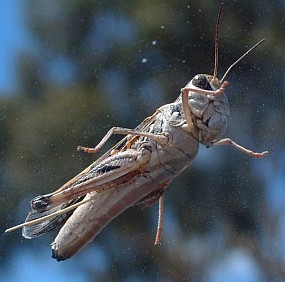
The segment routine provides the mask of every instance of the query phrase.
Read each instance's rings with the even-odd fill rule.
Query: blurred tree
[[[97,157],[74,152],[77,145],[94,146],[111,126],[134,127],[163,103],[172,102],[178,95],[180,90],[196,73],[212,73],[214,62],[214,41],[216,17],[219,6],[219,1],[87,1],[27,1],[27,24],[33,35],[34,49],[29,53],[19,54],[18,75],[22,85],[17,96],[0,101],[1,113],[0,125],[1,179],[3,190],[0,195],[1,204],[4,208],[0,216],[2,227],[13,224],[24,218],[30,198],[53,190],[73,176]],[[175,281],[200,281],[209,270],[207,263],[222,255],[226,249],[241,246],[254,255],[262,268],[266,261],[260,250],[262,236],[266,232],[264,184],[253,169],[255,161],[229,148],[220,148],[209,150],[202,150],[198,160],[170,186],[170,190],[166,197],[166,222],[163,247],[156,249],[152,246],[155,232],[155,221],[156,207],[141,212],[137,209],[128,210],[112,223],[97,240],[103,245],[108,258],[106,272],[100,274],[101,279],[131,280],[142,278]],[[281,0],[258,3],[254,1],[226,3],[221,25],[220,40],[220,78],[228,66],[262,37],[267,37],[266,45],[256,50],[235,68],[228,78],[232,85],[229,94],[233,119],[227,134],[239,142],[252,148],[276,150],[285,141],[280,139],[277,127],[282,128],[284,121],[277,118],[283,114],[284,95],[284,4]],[[15,248],[18,243],[15,236],[4,237],[11,244],[2,244],[2,252],[7,254],[12,242]],[[274,269],[268,270],[268,277],[284,275]],[[91,264],[88,270],[90,277],[99,276]],[[78,261],[81,268],[85,261]]]

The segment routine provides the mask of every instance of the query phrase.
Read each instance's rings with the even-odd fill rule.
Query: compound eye
[[[208,90],[212,90],[211,86],[210,85],[208,80],[205,75],[201,74],[199,74],[195,76],[192,80],[192,84],[197,87],[203,89]]]

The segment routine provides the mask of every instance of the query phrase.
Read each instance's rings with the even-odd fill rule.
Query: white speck
[[[162,24],[161,29],[164,29],[166,27],[163,25]]]
[[[156,45],[157,44],[157,40],[153,40],[152,43],[152,45]]]
[[[182,60],[182,63],[186,63],[186,60]]]
[[[148,61],[147,58],[143,58],[141,61],[142,63],[146,63]]]
[[[188,10],[190,7],[190,5],[187,5]]]

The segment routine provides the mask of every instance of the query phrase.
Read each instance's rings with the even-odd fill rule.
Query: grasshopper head
[[[191,81],[192,85],[201,89],[213,91],[219,89],[221,85],[220,81],[212,75],[204,74],[197,74]]]
[[[227,98],[225,93],[212,97],[208,97],[204,94],[200,94],[194,91],[189,91],[188,98],[189,107],[192,114],[192,118],[199,134],[199,142],[207,146],[211,146],[213,142],[220,139],[223,135],[226,129],[227,125],[227,120],[230,114],[229,106]],[[219,80],[212,75],[202,74],[197,74],[187,85],[190,87],[194,87],[210,91],[214,91],[220,88],[221,84]]]

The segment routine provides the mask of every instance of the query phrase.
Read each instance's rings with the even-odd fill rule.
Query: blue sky
[[[16,72],[17,58],[16,54],[20,51],[24,51],[31,43],[31,38],[29,38],[28,30],[25,26],[24,21],[24,2],[19,0],[1,0],[0,3],[1,8],[0,11],[0,95],[12,93],[16,91],[17,87]]]

